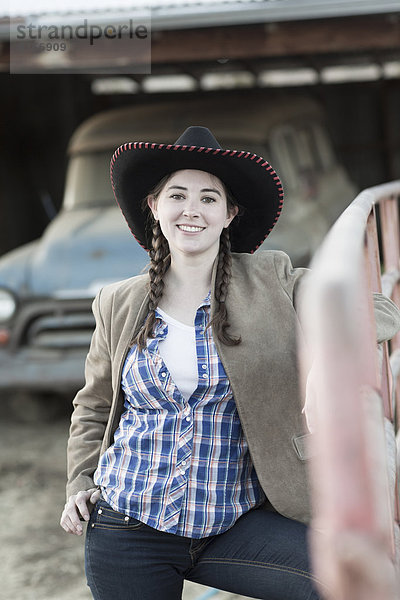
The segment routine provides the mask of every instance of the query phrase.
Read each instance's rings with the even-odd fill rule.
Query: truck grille
[[[91,311],[91,300],[81,300],[53,301],[45,300],[31,304],[26,304],[21,309],[14,327],[11,348],[17,350],[23,347],[50,349],[88,348],[95,325],[95,320]]]

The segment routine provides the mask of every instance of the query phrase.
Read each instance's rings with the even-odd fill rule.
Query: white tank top
[[[196,345],[195,330],[195,326],[189,326],[174,319],[158,307],[157,310],[168,325],[168,333],[165,339],[159,341],[158,349],[163,360],[173,380],[183,397],[188,400],[198,386],[198,371]]]

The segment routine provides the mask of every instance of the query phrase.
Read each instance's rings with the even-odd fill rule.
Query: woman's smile
[[[190,233],[197,233],[203,231],[205,228],[206,227],[194,226],[195,225],[178,224],[177,226],[179,230]]]

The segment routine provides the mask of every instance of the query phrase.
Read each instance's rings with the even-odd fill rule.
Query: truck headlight
[[[3,323],[9,320],[14,316],[17,306],[16,297],[8,290],[0,287],[0,323]]]

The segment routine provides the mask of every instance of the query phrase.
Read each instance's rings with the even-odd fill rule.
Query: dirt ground
[[[50,410],[58,400],[48,398],[38,406],[27,397],[9,398],[0,398],[0,508],[1,512],[0,527],[0,600],[91,600],[91,595],[87,587],[83,567],[83,539],[65,533],[59,525],[60,514],[64,504],[65,476],[65,456],[69,422],[69,404],[63,402],[56,411]],[[209,588],[188,582],[184,590],[184,600],[244,600],[242,596],[213,591]]]

